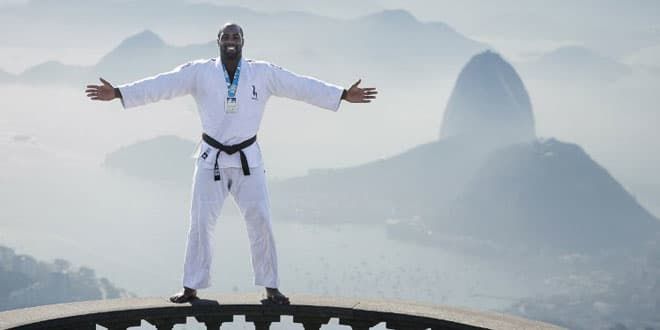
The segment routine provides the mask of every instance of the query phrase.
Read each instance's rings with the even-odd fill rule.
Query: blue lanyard
[[[240,75],[241,67],[241,61],[239,60],[234,76],[234,78],[232,82],[230,82],[228,73],[224,64],[222,64],[223,70],[224,75],[227,86],[228,92],[228,97],[231,98],[235,98],[237,88]]]

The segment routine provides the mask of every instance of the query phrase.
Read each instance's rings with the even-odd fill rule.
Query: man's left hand
[[[361,79],[356,82],[347,90],[343,99],[351,103],[369,103],[376,98],[376,94],[378,94],[376,88],[361,88],[357,86],[361,83]]]

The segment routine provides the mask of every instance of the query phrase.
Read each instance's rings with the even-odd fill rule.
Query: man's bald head
[[[243,31],[239,25],[234,23],[227,23],[219,30],[217,41],[222,59],[225,60],[233,61],[241,58],[242,54],[242,49],[244,44]]]
[[[227,22],[229,23],[225,23],[218,33],[218,39],[224,33],[238,32],[241,36],[241,37],[245,37],[244,36],[243,30],[241,26],[235,23]]]

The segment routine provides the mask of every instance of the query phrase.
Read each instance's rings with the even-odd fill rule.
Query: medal
[[[238,110],[238,105],[235,97],[227,97],[226,100],[225,107],[226,113],[236,113]]]
[[[236,94],[237,89],[240,76],[241,62],[239,61],[235,72],[233,81],[230,81],[228,73],[224,64],[222,65],[223,69],[223,72],[227,86],[227,93],[228,93],[225,104],[225,112],[230,114],[237,113],[238,109]]]

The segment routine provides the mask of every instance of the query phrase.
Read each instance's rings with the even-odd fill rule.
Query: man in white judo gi
[[[212,256],[213,231],[225,198],[229,193],[235,199],[245,220],[250,241],[251,259],[255,285],[266,287],[266,303],[289,304],[288,298],[279,291],[277,257],[271,225],[270,207],[261,153],[256,137],[266,102],[271,95],[291,98],[334,111],[338,110],[341,100],[353,103],[368,103],[376,97],[376,88],[359,88],[360,80],[347,89],[309,77],[297,75],[267,62],[249,60],[242,57],[244,41],[242,27],[228,22],[219,32],[217,41],[220,54],[218,58],[189,62],[168,72],[116,87],[101,78],[102,85],[87,85],[86,94],[93,100],[109,101],[119,97],[124,108],[130,108],[161,100],[191,94],[196,101],[203,129],[202,140],[196,154],[197,159],[193,178],[192,201],[183,276],[183,291],[170,297],[171,302],[184,303],[197,298],[197,289],[209,288]]]

